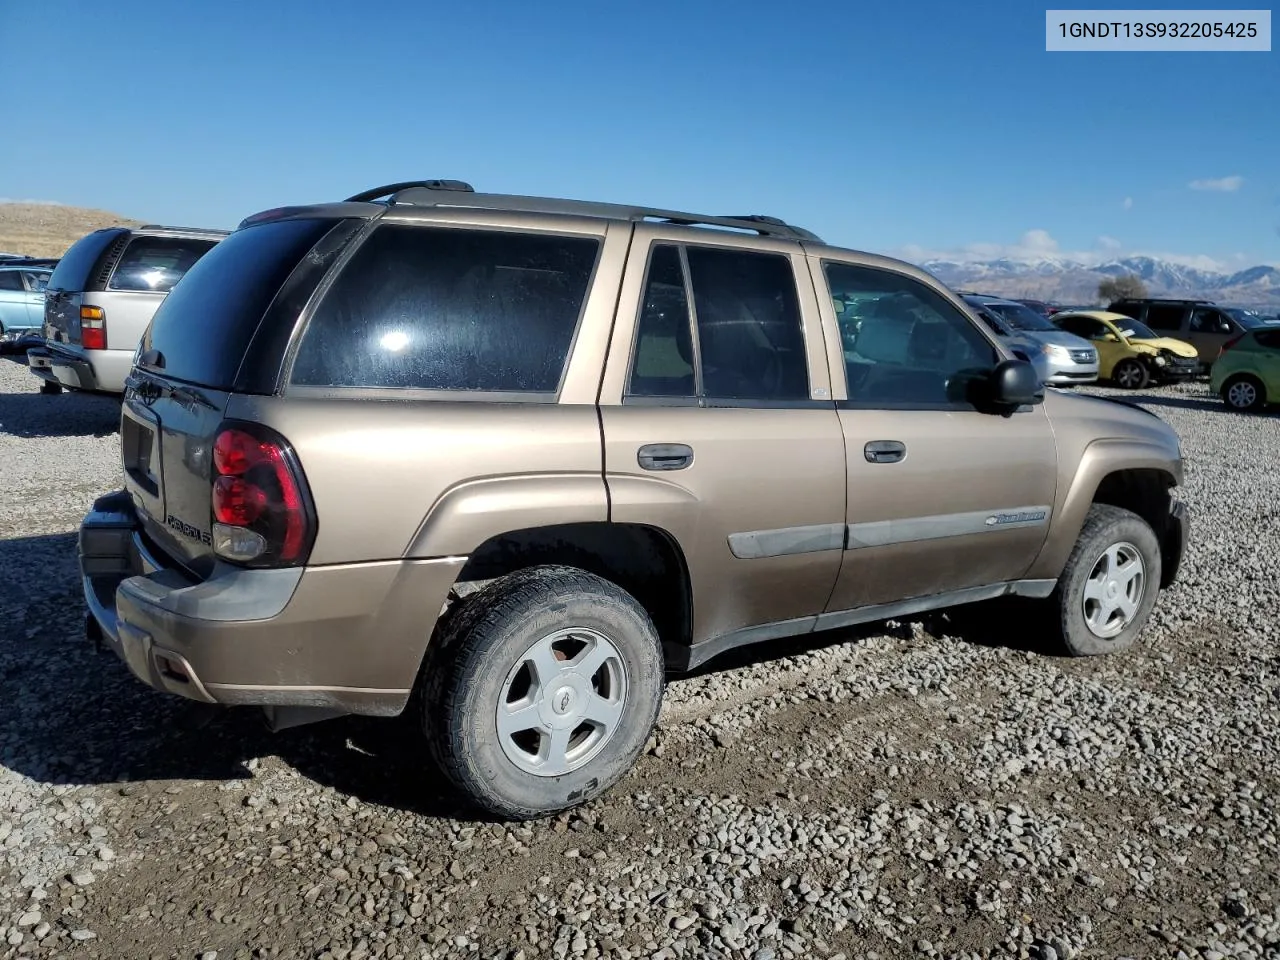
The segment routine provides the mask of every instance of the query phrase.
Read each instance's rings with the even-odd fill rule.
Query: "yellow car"
[[[1060,312],[1050,318],[1061,329],[1091,341],[1097,350],[1099,359],[1099,379],[1108,380],[1125,389],[1140,390],[1152,383],[1167,383],[1185,380],[1203,373],[1197,350],[1192,344],[1171,338],[1159,336],[1141,323],[1127,316],[1102,310]]]

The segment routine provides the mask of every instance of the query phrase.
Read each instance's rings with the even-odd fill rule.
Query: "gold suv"
[[[540,817],[601,793],[632,767],[657,718],[666,672],[689,669],[732,647],[1009,595],[1040,598],[1045,627],[1074,655],[1128,648],[1179,567],[1188,517],[1174,493],[1183,471],[1178,438],[1160,418],[1128,405],[1042,389],[1030,364],[1012,357],[957,296],[925,272],[900,261],[838,248],[776,218],[703,216],[643,207],[477,193],[455,180],[380,186],[343,202],[276,209],[249,218],[198,262],[165,299],[141,342],[121,409],[122,490],[100,499],[80,530],[81,565],[91,633],[153,688],[210,703],[263,706],[277,728],[342,713],[413,716],[447,776],[474,802],[507,818]]]

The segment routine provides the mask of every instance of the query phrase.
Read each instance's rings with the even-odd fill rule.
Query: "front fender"
[[[1038,558],[1026,576],[1030,579],[1055,579],[1059,577],[1082,529],[1087,513],[1102,482],[1108,476],[1122,471],[1137,470],[1155,471],[1166,476],[1169,487],[1181,485],[1183,478],[1183,461],[1165,445],[1153,439],[1135,438],[1107,438],[1094,440],[1085,447],[1070,483],[1061,487],[1054,513],[1056,519]]]

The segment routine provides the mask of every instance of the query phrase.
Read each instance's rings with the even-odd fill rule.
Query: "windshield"
[[[1227,308],[1223,310],[1229,316],[1247,330],[1262,326],[1268,322],[1266,318],[1261,315],[1251,311],[1239,308]]]
[[[1128,339],[1160,339],[1159,335],[1137,321],[1129,318],[1122,320],[1112,321],[1124,336]]]
[[[1025,305],[1018,303],[987,303],[985,307],[997,313],[1016,329],[1026,331],[1053,331],[1057,329],[1051,321]]]

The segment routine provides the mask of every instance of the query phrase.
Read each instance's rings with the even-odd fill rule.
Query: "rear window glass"
[[[175,379],[217,388],[228,388],[233,382],[245,350],[268,306],[299,261],[337,221],[311,218],[270,222],[234,231],[199,260],[160,305],[143,338],[141,350],[158,350],[162,356],[161,372]]]
[[[82,292],[86,290],[89,277],[103,252],[122,233],[117,230],[107,230],[90,233],[74,243],[59,260],[48,283],[50,289],[68,292]]]
[[[308,324],[292,371],[292,383],[305,386],[537,393],[557,392],[600,246],[597,239],[512,232],[383,224],[364,242],[332,286]]]
[[[138,236],[129,243],[118,262],[107,285],[107,290],[168,293],[196,262],[215,245],[215,241],[186,238]]]

